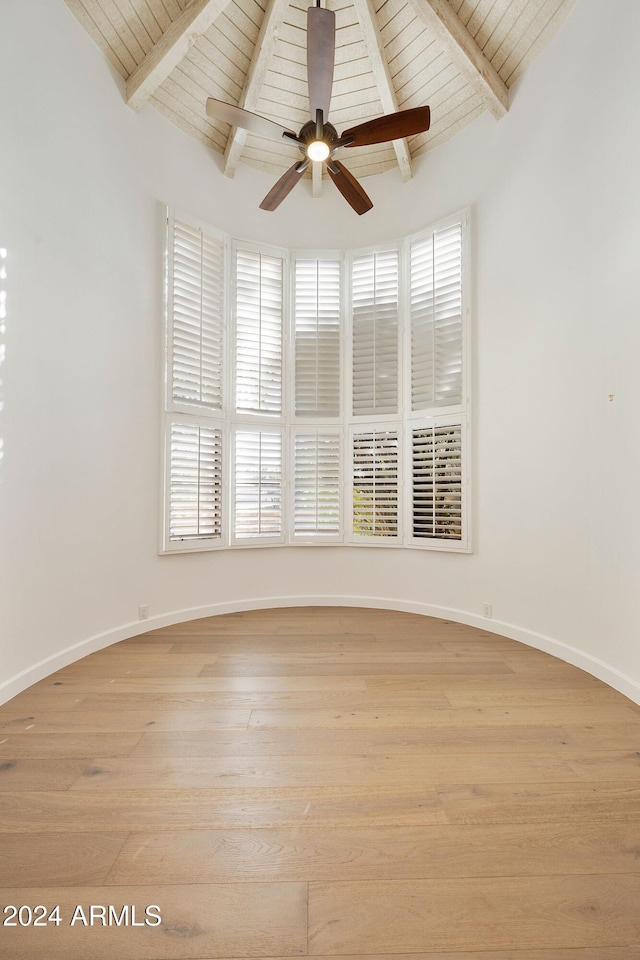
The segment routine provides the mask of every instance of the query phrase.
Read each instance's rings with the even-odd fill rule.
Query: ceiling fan
[[[289,141],[297,145],[303,155],[303,159],[295,163],[277,182],[260,204],[260,209],[274,211],[291,191],[312,161],[325,163],[331,179],[353,209],[360,215],[372,208],[373,204],[361,185],[342,163],[334,159],[334,154],[341,148],[364,146],[403,138],[427,131],[430,124],[430,108],[426,106],[400,111],[377,118],[347,129],[340,136],[328,120],[335,60],[335,12],[320,7],[320,0],[316,0],[316,6],[309,7],[307,13],[307,69],[310,110],[312,119],[304,124],[298,134],[272,121],[233,105],[211,98],[207,99],[206,112],[209,117],[269,139]]]

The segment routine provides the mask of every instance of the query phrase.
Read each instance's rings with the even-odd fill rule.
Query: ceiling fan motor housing
[[[317,139],[316,132],[316,125],[315,121],[309,121],[300,129],[299,138],[305,146]],[[336,128],[331,123],[324,122],[322,132],[322,139],[330,148],[339,138]]]

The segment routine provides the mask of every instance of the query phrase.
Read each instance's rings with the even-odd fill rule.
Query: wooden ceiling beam
[[[207,31],[228,4],[229,0],[194,0],[168,28],[159,40],[129,77],[126,83],[125,97],[127,104],[135,110],[139,109],[153,94],[186,55],[194,42]]]
[[[505,115],[509,107],[509,90],[489,60],[446,0],[408,0],[416,14],[428,28],[443,44],[454,62],[469,81],[480,93],[491,113],[498,119]]]
[[[255,48],[238,106],[255,113],[279,34],[279,29],[291,0],[268,0]],[[247,131],[236,127],[231,130],[226,146],[224,158],[224,174],[230,178],[234,176],[246,141]]]
[[[357,17],[361,27],[365,44],[384,113],[389,114],[399,111],[398,104],[378,25],[376,11],[372,0],[353,0]],[[393,140],[393,145],[403,181],[407,181],[412,178],[411,156],[407,139]]]

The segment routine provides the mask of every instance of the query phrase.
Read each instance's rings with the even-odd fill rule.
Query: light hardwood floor
[[[576,668],[505,638],[454,623],[394,612],[332,608],[301,608],[243,613],[195,621],[145,634],[94,654],[43,680],[0,709],[0,905],[60,907],[60,925],[0,927],[0,956],[9,960],[209,960],[216,958],[348,957],[370,960],[640,960],[640,707]],[[151,904],[161,908],[160,926],[70,926],[74,907],[135,905],[138,924]]]

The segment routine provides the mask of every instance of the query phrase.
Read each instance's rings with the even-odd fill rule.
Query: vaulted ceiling
[[[447,140],[487,109],[498,119],[509,109],[510,89],[556,30],[576,0],[325,0],[336,15],[336,57],[330,121],[339,131],[376,116],[427,104],[431,107],[431,130],[403,141],[349,149],[348,168],[359,178],[398,166],[404,180],[412,176],[412,159]],[[240,161],[279,175],[300,156],[295,146],[261,138],[207,117],[204,109],[208,96],[235,104],[297,131],[309,118],[306,76],[306,12],[310,0],[66,0],[67,4],[125,81],[125,100],[134,110],[149,102],[189,135],[224,155],[224,173],[232,178]],[[319,193],[322,164],[313,163],[313,190]]]

